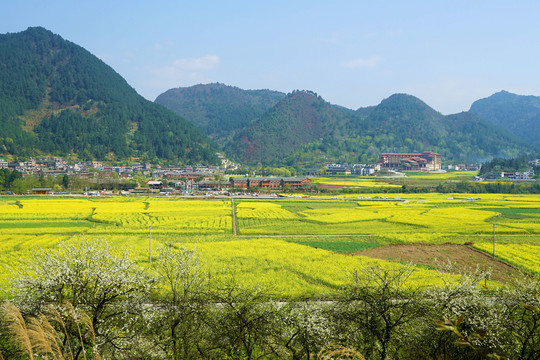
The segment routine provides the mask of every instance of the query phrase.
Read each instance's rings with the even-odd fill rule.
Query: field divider
[[[236,210],[234,198],[231,199],[232,217],[233,235],[236,236],[237,236],[237,227]]]
[[[269,237],[273,238],[288,237],[339,237],[369,237],[376,236],[378,235],[366,234],[317,234],[315,235],[303,234],[287,235],[289,234],[277,235],[273,235],[255,234],[253,235],[238,235],[238,237],[242,237],[246,238],[253,237]]]

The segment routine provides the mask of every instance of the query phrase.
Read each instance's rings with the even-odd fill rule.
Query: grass
[[[369,242],[337,241],[303,241],[297,240],[291,242],[312,247],[318,249],[322,249],[327,250],[338,253],[350,253],[365,250],[376,247],[381,246],[381,244],[374,242]]]

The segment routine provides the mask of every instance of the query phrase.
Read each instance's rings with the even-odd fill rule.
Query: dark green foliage
[[[223,84],[215,83],[216,84],[199,85],[183,88],[170,89],[156,98],[155,102],[164,106],[190,121],[217,141],[221,143],[231,135],[247,126],[281,100],[286,95],[277,91],[263,90],[244,90]]]
[[[372,248],[380,246],[380,243],[366,242],[359,242],[329,241],[293,241],[296,243],[326,250],[328,250],[340,253],[350,253],[358,251],[366,250]]]
[[[513,194],[540,194],[540,183],[534,182],[535,183],[529,182],[518,182],[502,181],[483,183],[485,182],[473,182],[463,181],[461,182],[453,182],[441,184],[436,187],[434,191],[441,193],[470,193],[474,194],[491,193],[495,193],[502,194],[500,193]],[[405,192],[415,192],[413,191],[402,191]]]
[[[11,170],[3,168],[4,169],[0,169],[0,189],[9,189],[14,181],[22,178],[22,174],[19,171],[15,170]]]
[[[479,175],[484,175],[491,173],[498,172],[496,173],[505,172],[514,172],[518,171],[522,172],[532,168],[535,172],[536,177],[540,171],[540,166],[532,166],[528,164],[532,157],[526,156],[520,156],[518,157],[506,159],[504,158],[496,158],[483,164],[479,172]]]
[[[525,141],[539,149],[540,147],[540,97],[536,96],[526,96],[513,94],[506,91],[501,91],[487,98],[478,100],[471,105],[470,112],[475,113],[504,128]]]
[[[0,129],[0,153],[28,156],[43,153],[62,155],[73,153],[84,159],[122,159],[136,156],[145,158],[194,163],[199,162],[215,163],[215,145],[211,144],[206,136],[187,121],[158,105],[146,100],[136,93],[119,74],[86,50],[42,28],[30,28],[22,33],[0,35]],[[31,125],[23,131],[24,122],[20,119],[28,119],[28,110],[37,110]]]

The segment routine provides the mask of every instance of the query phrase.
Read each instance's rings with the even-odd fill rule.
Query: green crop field
[[[129,249],[142,265],[147,266],[150,253],[156,256],[157,251],[167,243],[180,243],[189,248],[196,248],[210,273],[230,271],[247,284],[264,284],[278,295],[305,296],[333,295],[350,280],[351,273],[373,261],[390,267],[392,262],[347,254],[393,244],[416,243],[440,244],[445,243],[473,243],[475,248],[491,254],[494,237],[499,258],[526,271],[540,273],[540,195],[475,194],[475,200],[467,200],[468,195],[412,194],[397,200],[356,200],[357,195],[351,194],[341,199],[236,199],[235,212],[237,231],[234,235],[232,203],[229,199],[128,198],[121,197],[105,198],[17,197],[2,196],[0,202],[0,285],[4,294],[9,291],[10,272],[32,259],[32,255],[37,249],[55,247],[60,241],[77,242],[83,237],[103,239],[122,249]],[[435,281],[437,273],[420,266],[414,281],[418,284],[427,284]],[[371,198],[382,195],[370,194]]]

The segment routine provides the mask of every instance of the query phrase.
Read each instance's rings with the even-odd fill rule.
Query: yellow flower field
[[[495,244],[495,253],[496,257],[508,262],[528,271],[533,272],[540,273],[540,245],[522,244]],[[486,242],[482,243],[477,243],[473,246],[490,254],[493,254],[493,243]]]
[[[419,172],[411,173],[407,173],[407,178],[416,179],[457,179],[461,178],[470,179],[477,175],[477,171],[448,171],[450,172],[438,173],[417,173]]]
[[[385,187],[389,188],[396,187],[401,187],[401,185],[388,184],[383,181],[379,181],[372,177],[367,177],[363,178],[356,176],[351,178],[343,177],[316,177],[312,178],[312,183],[316,184],[340,186],[349,187]]]
[[[341,242],[347,246],[369,242],[381,245],[400,243],[461,243],[472,241],[477,248],[488,251],[494,223],[499,248],[497,254],[500,258],[530,271],[539,272],[540,222],[540,195],[466,194],[404,194],[400,200],[372,200],[378,194],[366,194],[371,200],[357,200],[355,196],[346,200],[324,199],[236,199],[236,219],[238,236],[234,236],[232,229],[233,217],[231,199],[198,199],[130,197],[99,198],[21,197],[0,197],[0,286],[7,286],[11,270],[28,260],[36,249],[54,247],[61,241],[79,241],[81,236],[106,239],[119,248],[130,248],[143,265],[147,263],[150,253],[150,236],[152,240],[152,252],[169,242],[178,242],[198,249],[210,272],[218,272],[224,268],[236,271],[245,282],[273,284],[277,293],[297,296],[333,293],[347,281],[348,273],[374,260],[346,256],[310,246],[284,241],[309,236],[310,241],[320,243]],[[433,278],[432,272],[418,272],[423,274],[420,283],[429,283]]]

